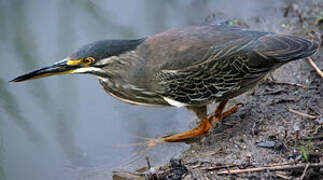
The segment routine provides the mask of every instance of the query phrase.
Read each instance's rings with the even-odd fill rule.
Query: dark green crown
[[[76,60],[88,57],[92,57],[96,60],[98,60],[106,58],[112,56],[117,56],[125,52],[127,52],[133,50],[147,38],[140,38],[142,39],[130,40],[106,40],[96,41],[92,43],[86,45],[81,48],[71,55],[70,57],[72,60]]]

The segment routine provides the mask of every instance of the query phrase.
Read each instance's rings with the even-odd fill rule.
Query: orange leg
[[[228,101],[229,100],[225,100],[225,101],[220,102],[215,110],[212,114],[205,118],[202,118],[204,113],[206,113],[206,109],[202,110],[203,112],[198,111],[198,114],[195,110],[195,112],[199,118],[201,118],[200,124],[196,127],[190,130],[170,136],[156,139],[152,139],[144,138],[148,141],[144,143],[147,147],[145,150],[146,150],[160,143],[167,142],[183,142],[188,140],[194,137],[208,133],[210,129],[214,128],[215,124],[219,122],[222,119],[237,111],[240,105],[236,105],[232,108],[228,110],[223,113],[223,111]]]
[[[168,142],[179,142],[184,141],[190,138],[207,133],[211,128],[210,119],[212,118],[211,116],[205,119],[201,120],[200,124],[196,127],[190,130],[180,133],[171,136],[160,138],[160,140]]]
[[[222,113],[228,101],[229,100],[225,100],[225,101],[220,102],[217,106],[214,112],[212,112],[214,113],[209,116],[213,118],[209,119],[212,121],[211,125],[213,129],[215,127],[215,123],[216,124],[221,120],[223,119],[223,113]]]
[[[239,109],[239,105],[236,105],[234,106],[228,110],[224,112],[223,111],[222,118],[223,119],[234,113]]]
[[[207,107],[205,106],[197,107],[193,107],[187,108],[194,111],[197,116],[200,120],[200,124],[196,127],[190,130],[180,133],[171,136],[154,139],[150,138],[142,138],[146,140],[144,141],[146,142],[133,144],[131,145],[139,146],[143,145],[147,147],[136,153],[135,154],[141,153],[150,149],[156,145],[161,143],[168,142],[186,142],[192,138],[205,134],[207,134],[215,125],[217,123],[222,119],[237,111],[239,109],[239,105],[236,105],[230,109],[224,112],[223,111],[228,101],[229,100],[225,100],[225,101],[220,102],[217,106],[215,110],[211,115],[207,116]]]
[[[217,107],[213,114],[214,115],[210,115],[214,118],[211,119],[212,121],[211,125],[213,129],[215,127],[215,123],[216,124],[223,119],[227,117],[238,110],[239,109],[239,105],[243,105],[241,104],[240,103],[234,106],[228,110],[224,112],[223,111],[228,101],[229,100],[225,100],[225,101],[220,102]]]
[[[201,135],[206,134],[210,129],[214,128],[215,124],[219,122],[222,119],[237,111],[239,109],[239,105],[236,105],[223,113],[223,111],[228,101],[229,100],[225,100],[225,101],[220,102],[217,106],[213,114],[204,119],[201,120],[199,125],[196,127],[190,130],[181,133],[166,137],[160,138],[161,141],[172,142],[179,142],[184,141],[190,138]]]

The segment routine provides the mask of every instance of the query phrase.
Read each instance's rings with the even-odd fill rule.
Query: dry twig
[[[288,180],[292,179],[292,178],[284,175],[277,172],[275,175],[278,177],[282,178],[280,179],[284,179]]]
[[[307,114],[299,111],[294,110],[290,108],[288,108],[288,111],[292,112],[298,115],[312,119],[316,119],[317,118],[321,116],[316,116]]]
[[[300,180],[303,180],[306,174],[306,172],[310,164],[311,163],[307,163],[305,168],[303,172],[301,178],[300,176]]]
[[[287,99],[287,98],[283,99],[273,99],[271,103],[269,104],[271,105],[283,103],[296,102],[298,101],[298,99],[290,98]]]
[[[220,165],[218,166],[206,167],[202,167],[201,170],[205,170],[210,171],[218,169],[228,168],[231,167],[235,167],[239,165]]]
[[[284,82],[279,82],[271,80],[267,80],[268,83],[276,84],[281,85],[287,85],[300,87],[305,89],[309,87],[306,86],[301,84],[296,83]]]
[[[317,66],[313,61],[311,58],[312,57],[308,57],[306,58],[307,60],[316,71],[321,78],[323,78],[323,73]]]
[[[151,169],[151,166],[150,161],[148,156],[146,156],[145,159],[146,160],[148,169]]]
[[[283,170],[296,169],[305,168],[308,164],[308,167],[323,167],[323,163],[313,163],[309,164],[303,163],[299,163],[301,164],[289,165],[274,166],[266,167],[249,168],[245,169],[235,169],[220,171],[215,174],[221,175],[236,174],[249,173],[263,171],[269,170],[272,171]]]

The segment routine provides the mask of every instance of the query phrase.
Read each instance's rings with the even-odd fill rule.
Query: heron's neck
[[[103,60],[105,65],[102,69],[104,70],[106,77],[110,79],[113,78],[126,78],[126,77],[131,75],[131,74],[135,68],[135,67],[139,67],[143,62],[143,59],[139,56],[137,55],[135,51],[130,51],[117,56],[113,56]]]

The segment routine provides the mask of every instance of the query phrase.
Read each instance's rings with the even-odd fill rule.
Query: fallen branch
[[[323,78],[323,73],[317,66],[310,57],[305,58],[307,59],[307,60],[316,71],[321,78]]]
[[[308,164],[308,168],[311,167],[323,167],[323,163],[314,163],[310,164],[306,163],[300,163],[302,164],[288,165],[277,166],[267,167],[259,167],[255,168],[239,169],[235,169],[220,171],[215,174],[222,175],[236,174],[249,173],[263,171],[268,171],[266,170],[272,171],[283,170],[298,169],[305,168]]]
[[[200,168],[202,170],[212,171],[214,170],[233,167],[238,167],[241,165],[235,164],[228,164],[213,166],[206,167],[202,167],[202,165],[198,164],[200,165],[191,166],[189,167],[193,169],[198,168]],[[285,162],[287,163],[283,163],[277,164],[279,163],[273,164],[263,165],[263,167],[272,167],[286,165],[291,165],[296,163],[290,162]],[[254,165],[256,165],[255,163]]]
[[[299,111],[294,110],[290,108],[288,108],[288,111],[292,112],[298,115],[312,119],[316,119],[317,118],[321,116],[316,116],[307,114]]]

